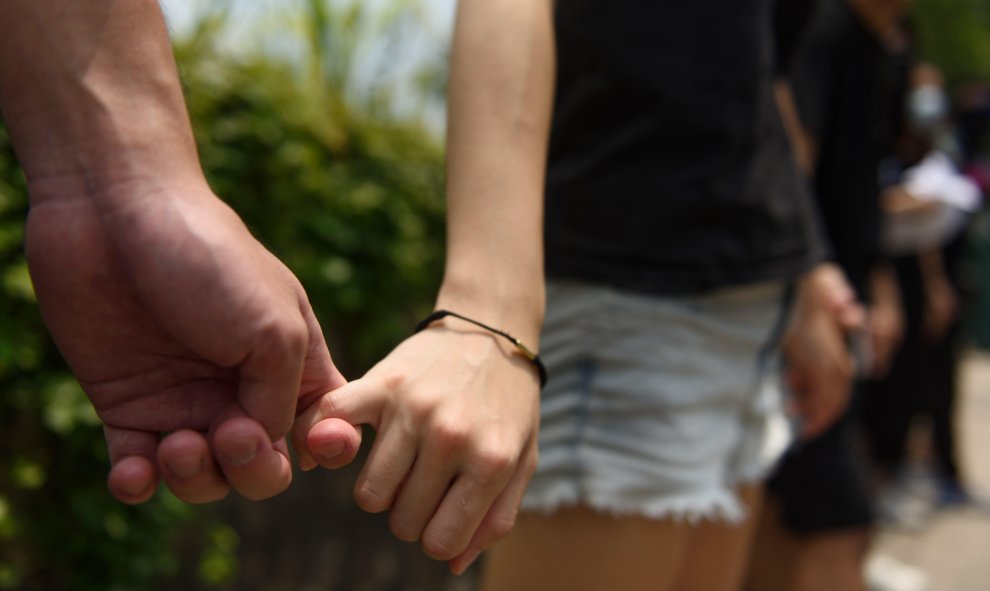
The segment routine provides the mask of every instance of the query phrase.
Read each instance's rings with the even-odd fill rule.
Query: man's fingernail
[[[125,494],[135,498],[141,498],[146,495],[151,485],[147,482],[139,481],[129,481],[131,482],[126,482],[120,485],[120,490]]]
[[[237,443],[236,445],[230,446],[225,450],[224,457],[231,464],[237,466],[243,465],[248,463],[256,457],[258,449],[258,442],[253,439],[248,439]]]
[[[196,476],[202,472],[204,464],[203,458],[199,456],[183,457],[171,458],[164,460],[165,467],[172,475],[181,479],[190,479]]]

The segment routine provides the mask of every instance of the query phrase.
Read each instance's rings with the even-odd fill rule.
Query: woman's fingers
[[[459,575],[466,571],[482,552],[510,533],[514,526],[525,491],[536,469],[537,461],[536,441],[535,437],[525,452],[512,478],[490,508],[465,549],[457,556],[449,561],[448,565],[452,573]]]

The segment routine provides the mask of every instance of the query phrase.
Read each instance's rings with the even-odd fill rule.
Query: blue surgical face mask
[[[948,114],[948,101],[944,92],[940,87],[931,85],[922,85],[911,90],[907,97],[908,124],[911,130],[919,134],[930,135],[936,131]]]

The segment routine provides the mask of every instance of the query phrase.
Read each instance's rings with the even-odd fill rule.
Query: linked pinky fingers
[[[306,438],[306,446],[314,461],[323,467],[332,469],[342,467],[351,463],[358,453],[361,442],[361,429],[339,419],[326,419],[313,426]]]

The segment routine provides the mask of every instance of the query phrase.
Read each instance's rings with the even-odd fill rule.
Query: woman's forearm
[[[543,251],[542,238],[544,180],[555,67],[552,2],[548,0],[462,0],[458,11],[449,86],[449,118],[447,152],[448,250],[446,273],[437,306],[447,307],[500,326],[529,343],[536,343],[544,311]]]

